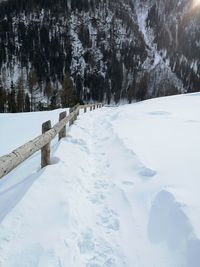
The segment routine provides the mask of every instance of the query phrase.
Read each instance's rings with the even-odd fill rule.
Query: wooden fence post
[[[59,132],[59,139],[58,137],[59,140],[66,137],[66,126],[62,127],[64,128]],[[59,121],[60,121],[66,117],[66,111],[65,111],[59,114]]]
[[[66,116],[66,112],[62,112],[59,116],[59,122],[55,124],[53,128],[51,128],[51,122],[50,120],[42,124],[42,135],[39,136],[31,140],[25,144],[19,147],[7,155],[0,157],[0,178],[4,177],[32,155],[41,149],[41,166],[42,168],[46,166],[51,164],[50,153],[50,148],[51,140],[59,134],[59,139],[66,136],[66,125],[69,121],[70,125],[74,123],[75,117],[77,117],[78,111],[78,107],[84,108],[84,112],[87,112],[87,108],[90,108],[91,112],[97,105],[99,108],[105,105],[101,103],[95,105],[91,104],[84,106],[79,106],[79,104],[70,109],[70,116]]]
[[[41,150],[41,166],[42,168],[48,165],[50,165],[50,141],[48,144],[44,146]],[[50,130],[51,128],[51,122],[50,120],[42,124],[42,134],[43,134]]]
[[[74,121],[77,120],[78,114],[79,116],[79,111],[77,111],[76,113],[75,111],[74,120]]]
[[[70,127],[74,122],[74,119],[72,119],[74,118],[70,119],[69,124]],[[73,112],[73,108],[70,108],[69,111],[69,113],[72,113]]]

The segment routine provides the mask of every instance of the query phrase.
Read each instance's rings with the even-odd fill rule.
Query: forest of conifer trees
[[[8,0],[0,3],[0,112],[14,112],[44,110],[73,105],[75,102],[86,103],[96,101],[103,101],[107,103],[133,102],[155,97],[199,90],[199,43],[195,41],[199,39],[198,23],[192,22],[198,19],[198,13],[184,15],[185,7],[189,3],[185,0],[182,5],[177,7],[177,3],[165,1],[154,1],[110,0],[60,0],[56,1],[50,0]],[[169,19],[162,16],[163,11]],[[146,11],[146,18],[143,17]]]
[[[133,89],[137,81],[137,67],[146,59],[145,45],[131,12],[131,1],[120,2],[110,1],[65,1],[61,0],[55,1],[22,0],[16,1],[10,0],[0,5],[0,66],[1,100],[0,107],[1,111],[15,112],[41,110],[72,105],[77,101],[82,102],[97,101],[118,102],[122,99],[126,99],[130,102],[134,99],[145,99],[146,93],[144,89],[141,93]],[[66,94],[71,101],[65,99]],[[10,103],[13,103],[11,108]]]

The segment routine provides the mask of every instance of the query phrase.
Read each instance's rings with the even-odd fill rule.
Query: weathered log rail
[[[81,105],[77,105],[70,109],[68,117],[65,111],[59,114],[59,122],[52,127],[51,126],[51,121],[48,121],[42,124],[42,134],[34,139],[21,146],[10,153],[4,156],[0,157],[0,178],[2,178],[13,170],[31,156],[38,151],[41,150],[41,167],[43,168],[51,163],[50,158],[50,144],[53,139],[58,135],[58,139],[66,137],[66,126],[68,122],[70,127],[77,118],[79,114],[80,109],[84,109],[84,113],[88,111],[86,110],[90,107],[90,111],[96,108],[100,108],[104,105],[100,104]]]

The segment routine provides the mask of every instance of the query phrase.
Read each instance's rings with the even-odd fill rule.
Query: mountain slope
[[[134,17],[133,7],[130,1],[99,1],[83,2],[57,1],[56,5],[50,1],[46,2],[29,1],[24,4],[23,0],[15,5],[15,1],[9,1],[1,7],[1,24],[3,29],[1,41],[1,60],[0,65],[5,81],[9,75],[11,80],[17,80],[16,71],[20,75],[27,81],[27,77],[32,69],[35,71],[38,81],[38,90],[44,91],[46,83],[52,82],[57,91],[61,87],[65,73],[68,72],[75,81],[78,98],[85,100],[101,100],[105,97],[109,100],[112,96],[117,102],[121,98],[127,97],[128,91],[135,81],[134,72],[136,72],[138,67],[146,59],[145,45]],[[22,75],[19,69],[23,68]],[[8,63],[8,68],[4,66]],[[133,98],[130,92],[130,98]]]
[[[199,31],[200,9],[199,1],[193,0],[187,1],[183,0],[179,1],[164,1],[155,0],[151,1],[144,1],[149,8],[147,23],[148,28],[153,31],[154,39],[160,54],[164,59],[168,61],[171,69],[175,72],[177,76],[183,83],[185,90],[189,92],[199,91],[200,75],[199,59],[200,45],[199,41],[200,39]]]
[[[192,1],[183,1],[174,2],[154,0],[148,1],[129,0],[105,1],[96,0],[88,1],[68,1],[58,0],[57,2],[32,0],[24,1],[7,0],[0,5],[0,71],[1,75],[0,84],[6,89],[14,88],[18,91],[22,83],[37,110],[39,101],[45,102],[52,107],[61,105],[65,106],[67,101],[62,101],[63,95],[67,95],[64,81],[69,78],[74,83],[76,98],[80,101],[102,100],[119,102],[123,100],[130,101],[160,96],[198,90],[199,78],[199,65],[198,60],[199,44],[199,8],[192,9]]]

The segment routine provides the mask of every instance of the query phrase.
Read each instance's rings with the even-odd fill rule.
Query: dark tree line
[[[1,84],[0,85],[0,113],[11,112],[9,113],[24,112],[29,112],[31,111],[30,100],[29,94],[24,92],[23,84],[21,80],[17,88],[15,88],[12,82],[9,90],[3,88]]]
[[[52,85],[50,81],[47,83],[43,94],[47,97],[48,101],[49,102],[45,103],[36,100],[37,88],[37,81],[38,83],[37,77],[34,71],[32,71],[29,76],[28,83],[28,91],[25,91],[25,83],[21,76],[15,86],[12,81],[10,87],[10,88],[4,89],[0,79],[0,113],[4,113],[7,112],[11,113],[22,112],[28,112],[38,110],[42,111],[43,110],[50,110],[55,109],[61,107],[65,108],[67,107],[71,107],[77,104],[79,100],[75,86],[73,81],[71,77],[67,74],[65,76],[63,82],[62,88],[60,91],[53,89]]]
[[[117,103],[124,99],[129,102],[143,100],[150,97],[172,94],[176,94],[180,89],[176,82],[169,81],[168,72],[164,75],[159,67],[153,72],[141,69],[145,62],[154,62],[154,58],[151,58],[150,48],[146,45],[142,34],[139,29],[138,23],[134,17],[134,1],[130,0],[25,0],[8,0],[0,4],[0,77],[2,81],[0,96],[1,110],[12,112],[29,111],[69,106],[77,102],[104,101]],[[177,14],[177,9],[184,8],[184,3],[180,6],[174,1],[163,0],[163,7],[165,16],[160,16],[159,1],[155,1],[150,10],[146,21],[147,27],[153,29],[157,46],[161,53],[167,53],[163,56],[163,61],[168,60],[171,69],[182,82],[184,87],[190,92],[199,90],[200,77],[199,56],[199,45],[200,33],[198,23],[199,15],[182,17]],[[6,83],[3,75],[14,72],[16,65],[19,69],[19,73],[23,72],[23,83],[9,76],[9,80],[16,80],[11,84]],[[163,74],[161,81],[157,82],[158,78],[159,74]],[[171,19],[173,13],[175,18]],[[31,103],[25,105],[26,101]]]
[[[130,100],[145,98],[148,90],[144,90],[139,94],[135,93],[138,77],[135,69],[146,60],[147,54],[143,38],[130,14],[126,10],[127,4],[133,9],[131,0],[107,0],[103,1],[97,0],[17,0],[9,0],[0,4],[0,75],[5,66],[10,71],[17,63],[24,72],[23,81],[19,80],[7,88],[6,97],[2,97],[3,109],[9,112],[31,111],[72,105],[77,102],[102,101],[114,101],[118,103],[122,98]],[[72,32],[72,27],[77,35],[82,47],[82,53],[76,51],[74,40],[75,36]],[[112,20],[108,28],[106,17],[112,11]],[[43,94],[47,101],[46,105],[36,97]],[[71,21],[72,15],[77,18],[78,23],[73,26]],[[127,32],[121,36],[121,28],[124,28]],[[89,17],[89,22],[82,19],[85,13],[85,18]],[[96,13],[101,11],[99,19],[97,19]]]

